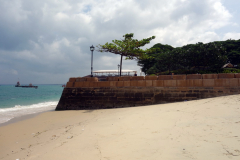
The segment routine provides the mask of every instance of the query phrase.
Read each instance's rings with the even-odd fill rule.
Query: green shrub
[[[240,73],[240,69],[232,68],[224,68],[222,73]]]

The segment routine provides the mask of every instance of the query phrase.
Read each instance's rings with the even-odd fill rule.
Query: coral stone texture
[[[223,73],[221,74],[208,74],[170,75],[149,76],[119,77],[108,77],[106,81],[98,81],[97,77],[89,78],[70,78],[69,81],[64,89],[56,110],[68,110],[91,109],[118,108],[157,104],[190,100],[214,97],[237,94],[240,94],[240,81],[238,74],[229,74]],[[79,81],[83,79],[86,81]]]

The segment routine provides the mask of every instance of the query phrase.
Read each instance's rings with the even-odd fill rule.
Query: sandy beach
[[[7,160],[25,159],[28,160],[67,160],[133,160],[137,159],[146,160],[155,160],[159,159],[168,160],[175,160],[179,159],[184,160],[192,159],[199,160],[224,160],[228,159],[235,160],[240,160],[240,95],[228,96],[191,101],[157,105],[127,108],[100,110],[60,111],[46,112],[36,116],[17,122],[0,127],[0,159]]]

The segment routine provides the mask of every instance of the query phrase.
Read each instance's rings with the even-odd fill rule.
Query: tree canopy
[[[216,73],[223,72],[222,66],[228,62],[232,63],[234,65],[238,65],[240,68],[240,40],[228,40],[226,41],[219,41],[207,43],[205,44],[201,42],[194,44],[189,44],[182,47],[175,48],[168,45],[164,45],[159,43],[154,45],[152,48],[155,48],[155,52],[147,53],[149,55],[153,58],[145,59],[138,59],[138,65],[142,67],[143,72],[148,75],[153,74],[164,74],[174,72],[181,74],[188,73]]]
[[[120,68],[120,75],[121,77],[122,63],[122,57],[125,56],[127,60],[128,59],[148,59],[149,57],[148,53],[152,52],[153,49],[143,49],[139,48],[142,47],[149,43],[150,43],[151,40],[155,39],[155,36],[154,36],[147,38],[141,40],[133,39],[134,34],[132,33],[128,34],[123,35],[124,39],[122,40],[112,40],[112,43],[108,43],[108,42],[103,45],[100,45],[100,43],[97,47],[99,52],[108,52],[121,55]]]
[[[152,48],[151,46],[151,52],[146,53],[148,56],[148,58],[140,58],[138,61],[138,65],[142,67],[142,70],[145,74],[151,67],[151,72],[155,72],[156,71],[157,73],[157,69],[154,67],[153,67],[158,61],[158,57],[162,55],[162,54],[173,50],[174,48],[172,46],[168,45],[164,45],[160,43],[155,44]]]

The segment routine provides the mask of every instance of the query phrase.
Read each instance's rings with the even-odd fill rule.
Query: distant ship
[[[34,88],[37,89],[38,87],[39,86],[34,86],[30,83],[27,87],[27,85],[21,86],[19,80],[15,86],[16,87],[30,88]]]

